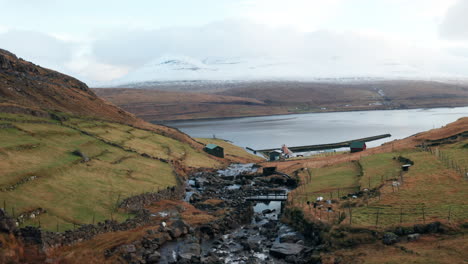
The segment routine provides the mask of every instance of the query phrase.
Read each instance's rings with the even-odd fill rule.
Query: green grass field
[[[115,123],[77,119],[73,119],[67,124],[97,135],[97,137],[83,134],[79,130],[61,125],[56,122],[39,118],[6,114],[0,114],[0,124],[5,124],[0,130],[0,205],[5,204],[8,212],[16,215],[38,208],[44,208],[47,212],[40,217],[28,221],[23,224],[39,225],[50,230],[56,230],[58,224],[60,231],[72,228],[74,224],[86,224],[112,218],[122,220],[129,217],[125,212],[120,212],[115,208],[118,201],[130,196],[175,185],[176,177],[170,164],[138,155],[144,153],[167,159],[182,159],[186,166],[203,167],[219,167],[221,163],[181,142],[147,131]],[[135,150],[137,153],[104,143],[99,137]],[[71,152],[79,150],[90,158],[89,162],[83,163],[81,158]],[[36,121],[46,121],[51,123],[40,123]]]
[[[398,177],[400,172],[400,168],[401,164],[396,160],[392,159],[398,155],[392,153],[384,153],[363,157],[360,161],[364,174],[360,177],[359,181],[359,185],[363,188],[373,189],[378,187],[382,185],[385,181]]]
[[[302,204],[308,201],[314,201],[318,196],[322,196],[326,198],[337,198],[339,193],[340,196],[348,193],[357,191],[360,177],[358,165],[354,162],[347,162],[331,166],[320,168],[308,168],[302,171],[298,174],[302,182],[301,187],[293,191],[294,201]]]
[[[136,151],[139,153],[145,153],[157,158],[168,160],[176,160],[181,162],[188,167],[202,167],[211,168],[223,166],[221,162],[211,158],[203,153],[194,149],[186,144],[168,137],[163,136],[149,131],[134,128],[121,124],[96,121],[84,121],[80,119],[73,119],[66,124],[92,134],[107,141],[118,144],[122,146]]]
[[[398,188],[392,188],[389,183],[381,189],[382,194],[380,200],[376,198],[372,199],[367,206],[355,208],[353,212],[353,223],[360,225],[376,225],[377,211],[380,214],[379,225],[393,225],[400,224],[400,217],[402,223],[417,223],[428,222],[438,220],[448,220],[449,214],[452,221],[462,220],[468,218],[468,203],[467,199],[468,187],[468,182],[459,174],[455,170],[450,169],[434,156],[427,152],[423,152],[418,150],[410,150],[402,155],[414,161],[415,163],[408,172],[404,174],[402,186]]]
[[[338,189],[340,189],[340,196],[357,191],[358,187],[362,190],[366,188],[379,188],[381,195],[367,199],[367,196],[355,199],[341,200],[336,209],[347,213],[349,218],[349,211],[344,204],[349,201],[354,204],[352,208],[352,224],[360,226],[375,226],[377,222],[379,227],[401,224],[427,223],[432,221],[441,220],[459,221],[468,219],[468,181],[458,172],[450,168],[440,159],[428,152],[413,149],[395,153],[382,153],[364,157],[357,163],[347,162],[321,168],[309,168],[310,176],[307,170],[302,170],[298,174],[302,180],[302,185],[292,193],[293,205],[304,207],[307,201],[314,201],[316,197],[321,196],[327,199],[338,197]],[[466,156],[465,141],[441,147],[443,153],[450,153],[457,163],[467,165]],[[393,158],[400,155],[409,158],[415,163],[408,172],[403,173],[403,181],[399,187],[391,187],[394,180],[399,181],[401,163]],[[359,163],[363,167],[360,174]],[[349,223],[347,218],[344,223]]]

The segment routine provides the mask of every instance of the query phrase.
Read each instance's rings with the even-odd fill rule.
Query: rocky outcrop
[[[88,156],[81,151],[79,150],[75,150],[71,153],[82,158],[82,162],[88,162],[90,160]]]
[[[384,234],[382,241],[385,245],[392,245],[400,241],[400,239],[396,234],[389,232],[388,232]]]

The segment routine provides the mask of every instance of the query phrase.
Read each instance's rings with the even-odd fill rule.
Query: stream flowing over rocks
[[[225,216],[208,224],[202,225],[192,232],[162,245],[158,253],[159,263],[254,263],[320,263],[312,257],[313,247],[309,245],[303,235],[279,221],[283,208],[283,202],[272,198],[273,201],[256,201],[254,197],[279,197],[288,193],[289,189],[295,187],[296,182],[284,174],[265,176],[257,173],[257,167],[253,164],[234,164],[226,169],[213,173],[203,172],[193,175],[187,182],[185,201],[194,205],[197,209],[214,212],[223,208],[226,212]],[[215,205],[204,202],[208,200],[216,200],[221,202]]]

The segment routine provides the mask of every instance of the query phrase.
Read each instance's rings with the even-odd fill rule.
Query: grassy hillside
[[[152,132],[116,123],[75,118],[62,123],[49,119],[23,115],[6,114],[0,113],[0,166],[2,170],[0,176],[0,203],[5,203],[8,213],[17,215],[39,208],[45,209],[46,213],[39,217],[25,222],[24,224],[41,225],[47,229],[55,230],[58,224],[60,230],[71,228],[73,223],[82,224],[108,219],[112,217],[121,220],[129,216],[114,209],[118,201],[130,196],[175,185],[177,181],[173,165],[178,166],[178,172],[186,170],[191,167],[205,167],[210,168],[223,166],[223,162],[174,139],[156,134]],[[73,153],[77,149],[89,157],[90,161],[83,163],[81,157]],[[143,153],[147,154],[151,157],[142,157]]]
[[[434,221],[463,221],[468,217],[468,203],[465,198],[468,191],[468,182],[462,172],[452,168],[451,164],[428,152],[417,149],[408,149],[400,151],[374,154],[362,157],[356,162],[339,162],[333,165],[316,167],[312,166],[298,171],[302,184],[298,189],[292,192],[292,205],[302,207],[310,219],[318,217],[320,211],[310,210],[305,201],[315,201],[316,197],[323,196],[327,199],[335,199],[333,207],[335,212],[331,216],[332,221],[336,220],[337,212],[344,212],[348,215],[344,223],[349,223],[349,206],[351,206],[353,225],[369,227],[382,227],[400,224],[420,223]],[[464,167],[468,165],[465,160],[468,155],[468,149],[464,148],[466,140],[456,143],[441,146],[447,155],[451,154],[460,167]],[[364,189],[377,190],[375,194],[365,194],[361,197],[345,199],[336,199],[349,193]],[[414,165],[400,177],[402,163],[394,159],[400,155],[413,161]],[[395,181],[400,182],[399,186],[392,185]]]

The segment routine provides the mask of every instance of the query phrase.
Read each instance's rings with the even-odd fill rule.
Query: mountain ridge
[[[84,83],[75,78],[37,65],[17,57],[16,55],[8,51],[0,49],[0,111],[5,113],[24,114],[45,117],[57,117],[56,113],[64,113],[84,117],[104,120],[121,123],[156,132],[189,144],[200,150],[203,146],[187,135],[176,129],[164,126],[151,124],[146,122],[132,114],[99,97]]]

